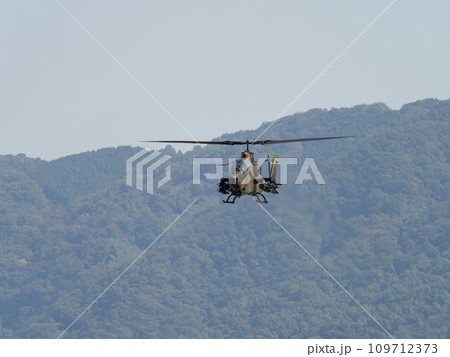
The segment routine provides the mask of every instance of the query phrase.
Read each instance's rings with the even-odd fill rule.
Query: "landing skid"
[[[240,198],[240,195],[237,195],[233,193],[230,193],[226,199],[221,202],[229,204],[234,204],[236,200],[236,198]],[[259,193],[254,193],[250,195],[253,197],[255,197],[255,201],[258,203],[268,203],[268,202],[263,194]]]
[[[258,203],[268,203],[268,202],[263,194],[259,193],[257,193],[255,194],[251,195],[257,198],[254,200]],[[263,199],[262,201],[260,198],[260,197]]]
[[[223,202],[223,203],[234,204],[237,197],[240,197],[234,194],[230,194],[225,201],[224,199]],[[231,202],[230,199],[230,198],[232,198]]]

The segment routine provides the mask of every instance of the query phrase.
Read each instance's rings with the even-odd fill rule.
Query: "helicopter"
[[[235,140],[215,141],[185,141],[181,140],[175,141],[142,141],[154,143],[195,144],[228,145],[246,145],[246,150],[241,153],[241,158],[236,160],[234,164],[230,167],[229,177],[222,177],[218,185],[218,192],[229,196],[221,202],[229,204],[234,204],[237,198],[247,195],[253,197],[257,203],[269,203],[263,193],[279,194],[278,189],[281,184],[276,182],[277,171],[278,167],[278,153],[271,160],[269,153],[269,145],[274,144],[336,139],[351,138],[355,136],[339,136],[337,137],[329,137],[307,138],[278,140],[234,141]],[[269,177],[261,177],[261,167],[255,159],[253,154],[248,147],[251,145],[267,145],[267,160]]]

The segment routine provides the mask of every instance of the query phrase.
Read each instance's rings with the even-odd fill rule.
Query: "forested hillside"
[[[172,179],[152,196],[125,185],[125,161],[141,149],[137,147],[108,148],[66,157],[49,162],[20,155],[0,156],[0,338],[55,338],[198,196],[198,200],[89,310],[65,333],[64,338],[383,338],[389,337],[250,197],[243,197],[234,205],[224,205],[213,180],[192,186],[192,158],[197,157],[233,157],[240,155],[240,147],[205,146],[183,154],[169,147],[163,151],[171,155]],[[392,110],[382,103],[338,109],[309,111],[282,118],[262,137],[274,139],[304,137],[354,135],[354,139],[275,145],[270,149],[284,157],[297,157],[300,167],[305,158],[313,158],[327,184],[319,186],[314,180],[298,185],[292,184],[300,168],[289,167],[290,184],[280,187],[280,195],[267,196],[270,203],[263,207],[348,290],[389,333],[398,338],[449,338],[450,268],[449,258],[450,206],[450,102],[429,99],[405,105],[399,110]],[[255,139],[270,123],[265,123],[256,130],[223,135],[220,139]],[[265,147],[256,150],[256,156],[263,157],[267,152]],[[152,138],[151,133],[145,133],[141,139]]]

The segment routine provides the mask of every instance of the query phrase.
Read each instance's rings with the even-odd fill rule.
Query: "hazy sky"
[[[391,0],[224,1],[58,0],[197,140],[208,140],[227,132],[258,127],[262,122],[274,120],[311,81],[390,4]],[[0,0],[0,154],[24,153],[29,156],[49,159],[107,146],[140,145],[139,140],[164,139],[191,139],[85,32],[52,0]],[[312,109],[348,106],[365,103],[384,102],[392,108],[398,108],[405,103],[429,97],[444,99],[450,98],[450,0],[399,0],[287,113]]]

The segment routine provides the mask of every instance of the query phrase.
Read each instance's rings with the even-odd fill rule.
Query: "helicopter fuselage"
[[[270,177],[264,178],[261,175],[261,166],[254,160],[253,153],[249,151],[246,151],[242,153],[240,160],[236,160],[236,163],[230,167],[229,178],[222,177],[218,185],[218,191],[223,194],[228,195],[227,199],[222,201],[225,203],[235,203],[236,198],[247,195],[255,197],[256,201],[260,203],[268,203],[262,192],[277,194],[279,193],[277,190],[279,184],[276,183],[276,175],[278,155],[273,160],[271,167],[269,163],[269,171]]]

